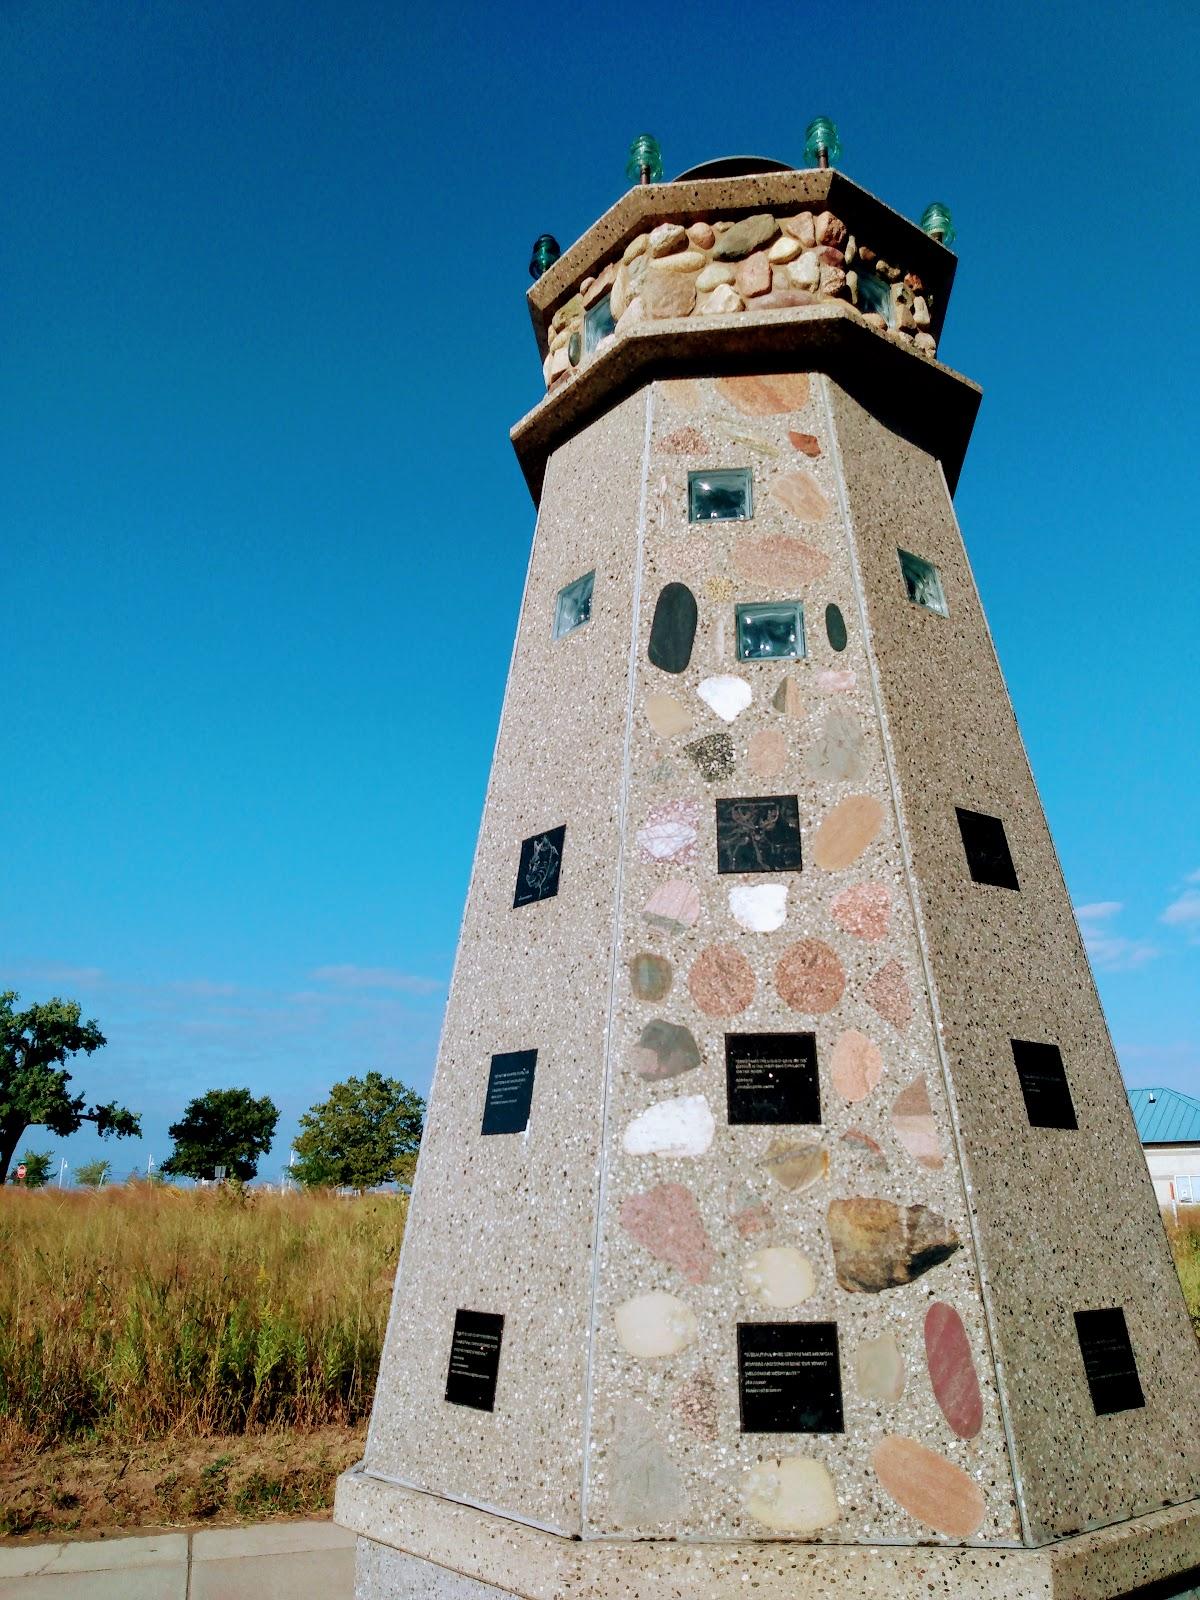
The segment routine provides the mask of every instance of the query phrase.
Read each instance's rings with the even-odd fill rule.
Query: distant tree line
[[[57,999],[19,1011],[16,992],[0,993],[0,1183],[15,1181],[18,1166],[25,1187],[42,1187],[51,1178],[52,1154],[27,1149],[17,1164],[14,1159],[21,1139],[33,1125],[65,1137],[91,1122],[100,1136],[133,1137],[141,1134],[141,1116],[113,1103],[87,1107],[83,1096],[72,1093],[66,1062],[78,1053],[90,1055],[107,1043],[95,1021],[82,1022],[79,1003]],[[389,1182],[410,1185],[422,1133],[425,1101],[398,1079],[370,1071],[334,1085],[327,1098],[302,1114],[290,1176],[303,1186],[367,1189]],[[268,1095],[256,1099],[248,1088],[214,1089],[192,1099],[168,1130],[174,1148],[158,1169],[162,1177],[249,1182],[272,1144],[280,1112]],[[112,1164],[103,1158],[78,1166],[75,1181],[88,1188],[101,1188],[111,1175]]]

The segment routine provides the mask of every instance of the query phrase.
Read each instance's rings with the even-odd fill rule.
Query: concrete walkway
[[[0,1600],[352,1600],[355,1536],[327,1521],[308,1521],[59,1543],[0,1547]]]

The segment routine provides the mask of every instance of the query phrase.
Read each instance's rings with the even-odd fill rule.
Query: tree
[[[370,1070],[362,1080],[354,1077],[333,1086],[327,1100],[312,1107],[300,1119],[301,1132],[293,1144],[298,1158],[291,1175],[307,1186],[351,1186],[359,1191],[390,1180],[406,1185],[411,1182],[422,1132],[425,1101],[396,1078],[389,1078]]]
[[[103,1186],[111,1176],[112,1164],[106,1159],[98,1159],[77,1165],[74,1176],[78,1185],[91,1189],[97,1189]]]
[[[22,1181],[25,1188],[40,1188],[46,1186],[50,1179],[53,1159],[53,1152],[37,1152],[27,1148],[16,1165],[25,1167],[25,1175]],[[13,1182],[17,1181],[14,1168]]]
[[[22,1011],[16,1011],[17,993],[0,992],[0,1184],[5,1181],[19,1140],[28,1126],[39,1125],[62,1137],[77,1132],[84,1122],[93,1123],[100,1136],[140,1136],[140,1117],[113,1102],[85,1109],[85,1098],[70,1091],[71,1073],[64,1068],[68,1058],[80,1052],[90,1055],[107,1043],[94,1020],[82,1022],[79,1003],[55,998]]]
[[[255,1100],[248,1089],[213,1089],[189,1102],[180,1121],[170,1126],[167,1132],[176,1145],[170,1156],[160,1165],[162,1175],[213,1179],[218,1166],[225,1168],[225,1176],[247,1182],[255,1176],[259,1159],[270,1149],[280,1112],[268,1096]]]

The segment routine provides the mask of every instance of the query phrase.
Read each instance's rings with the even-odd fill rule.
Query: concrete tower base
[[[575,1540],[372,1477],[359,1468],[340,1479],[335,1516],[339,1524],[359,1531],[355,1600],[566,1600],[748,1600],[817,1600],[832,1593],[909,1600],[1173,1600],[1200,1598],[1200,1500],[1033,1549],[971,1546],[819,1546],[790,1541],[716,1542]]]

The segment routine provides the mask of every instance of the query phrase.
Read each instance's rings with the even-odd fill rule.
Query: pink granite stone
[[[710,945],[701,951],[690,971],[687,980],[688,988],[697,1007],[709,1017],[722,1017],[736,1014],[746,1009],[754,997],[756,986],[753,970],[745,957],[732,945]]]
[[[620,1206],[620,1224],[630,1236],[656,1258],[675,1268],[690,1282],[700,1284],[707,1282],[715,1260],[715,1253],[706,1232],[697,1202],[689,1189],[678,1183],[664,1183],[637,1195],[627,1197]]]
[[[983,1420],[983,1402],[968,1337],[958,1312],[945,1302],[935,1302],[927,1311],[924,1326],[924,1338],[927,1364],[934,1395],[947,1422],[957,1436],[964,1439],[974,1438],[981,1431]]]
[[[749,741],[748,754],[748,765],[755,775],[762,778],[771,778],[777,776],[783,771],[787,761],[787,746],[783,735],[776,730],[766,729],[754,733]]]
[[[877,941],[885,935],[890,920],[891,898],[890,890],[886,884],[869,882],[850,887],[836,895],[831,903],[831,913],[835,922],[846,932],[857,938],[869,941]]]
[[[824,576],[829,569],[830,559],[826,553],[801,540],[778,534],[754,538],[742,536],[734,545],[733,565],[739,576],[751,582],[806,585]]]
[[[830,1073],[835,1090],[848,1103],[856,1103],[866,1098],[878,1084],[883,1074],[883,1059],[879,1050],[867,1036],[856,1030],[850,1029],[839,1034],[831,1056]]]
[[[655,889],[645,904],[643,915],[647,921],[669,933],[681,932],[694,926],[698,919],[701,907],[700,895],[695,886],[681,880],[670,880]]]
[[[821,453],[821,449],[818,439],[813,434],[789,430],[788,435],[789,440],[796,449],[807,456],[814,458],[819,457]]]
[[[913,1017],[913,1005],[910,987],[903,967],[899,960],[893,958],[877,971],[867,984],[865,990],[867,998],[876,1011],[898,1031],[903,1033],[908,1027]]]
[[[972,1477],[960,1467],[912,1439],[891,1435],[883,1438],[874,1449],[872,1463],[881,1486],[910,1516],[929,1527],[954,1539],[967,1539],[978,1530],[984,1519],[986,1508],[982,1491]]]
[[[708,448],[707,442],[702,434],[693,426],[683,426],[663,436],[658,442],[656,448],[660,453],[683,455],[705,454]]]
[[[776,969],[776,984],[782,999],[793,1010],[819,1015],[829,1012],[838,1004],[845,987],[845,973],[839,957],[830,946],[819,940],[805,939],[788,946],[778,961]]]
[[[806,472],[796,472],[783,475],[772,480],[769,486],[770,493],[790,512],[802,521],[821,521],[828,515],[828,502],[810,474]]]
[[[759,251],[747,257],[738,264],[734,288],[745,299],[766,294],[771,290],[771,265],[765,251]]]

